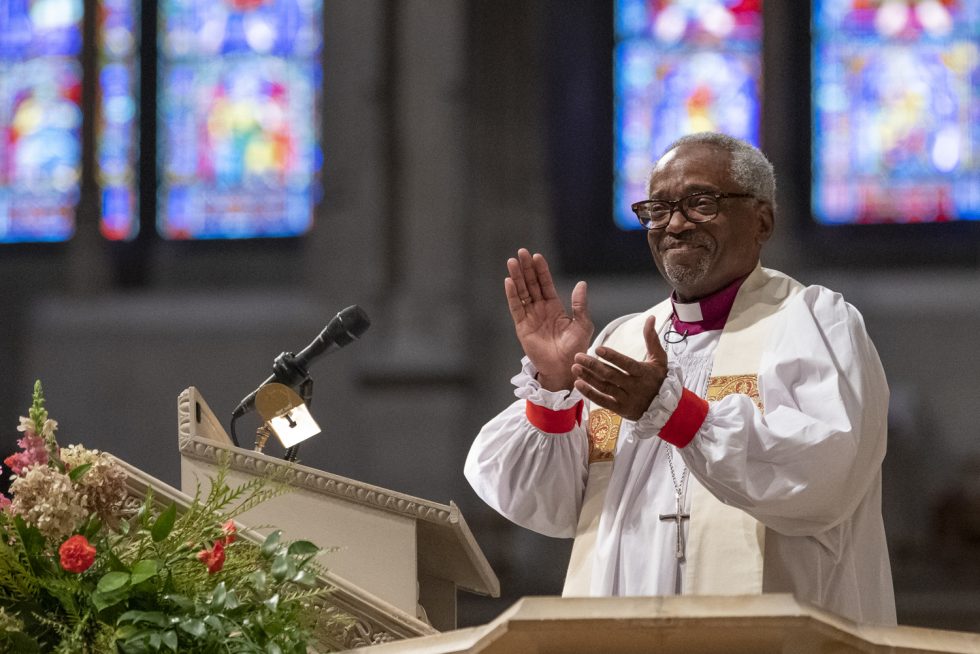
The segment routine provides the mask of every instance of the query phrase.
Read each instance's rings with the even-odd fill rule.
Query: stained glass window
[[[818,221],[827,224],[930,222],[980,220],[980,0],[910,0],[883,2],[864,0],[813,0],[813,22],[813,213]]]
[[[102,0],[98,30],[99,56],[99,81],[97,143],[98,179],[101,197],[101,233],[110,240],[127,240],[135,237],[139,228],[137,195],[138,113],[138,53],[137,40],[140,3],[134,0]]]
[[[623,229],[640,229],[640,225],[630,210],[630,204],[647,197],[646,186],[652,164],[672,141],[685,134],[701,131],[720,131],[758,144],[760,104],[762,18],[760,0],[616,0],[614,86],[615,93],[614,215],[616,223]]]
[[[158,102],[160,125],[158,147],[162,155],[158,207],[158,230],[167,239],[197,239],[299,236],[310,228],[317,194],[321,157],[318,141],[322,4],[320,0],[161,0],[161,60]]]
[[[81,102],[82,72],[79,59],[82,43],[83,0],[0,0],[0,164],[0,242],[35,242],[68,240],[74,231],[75,211],[80,195],[81,159]]]

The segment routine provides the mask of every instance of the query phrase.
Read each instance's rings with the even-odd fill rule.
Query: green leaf
[[[282,530],[277,530],[268,535],[260,548],[264,557],[270,557],[275,553],[278,548],[281,538]]]
[[[124,588],[130,581],[130,574],[125,572],[109,572],[102,576],[97,585],[97,590],[101,593],[107,594]]]
[[[11,652],[16,652],[20,654],[32,654],[41,652],[39,645],[35,639],[22,632],[6,632],[6,637],[9,643],[12,647]],[[0,646],[4,643],[0,640]]]
[[[133,565],[131,579],[132,586],[135,586],[157,575],[158,567],[157,561],[153,560],[140,560]]]
[[[169,630],[164,632],[162,636],[163,644],[176,653],[178,650],[178,636],[174,630]]]
[[[321,548],[308,541],[297,541],[290,544],[287,551],[290,556],[308,556],[318,554]]]
[[[275,642],[271,642],[267,644],[266,649],[267,654],[283,654],[281,649]]]
[[[142,654],[149,650],[146,642],[156,631],[152,629],[143,628],[131,633],[126,639],[121,648],[125,652],[132,652]]]
[[[151,528],[151,535],[154,542],[161,542],[171,533],[176,519],[177,507],[175,503],[171,503],[171,505],[158,516]]]
[[[167,601],[171,602],[184,611],[190,611],[194,606],[193,601],[187,597],[179,594],[166,594],[163,598]]]
[[[267,577],[266,572],[260,569],[255,571],[248,576],[248,579],[255,590],[261,594],[265,594],[267,590]]]
[[[301,570],[290,580],[294,583],[305,586],[312,586],[316,579],[315,575],[311,572],[307,570]]]
[[[33,558],[41,554],[45,546],[45,539],[42,533],[35,527],[27,524],[20,515],[14,517],[14,524],[21,542],[28,555]]]
[[[279,554],[274,559],[270,568],[270,572],[275,580],[281,582],[283,581],[292,575],[290,570],[291,564],[287,557],[283,554]]]
[[[101,520],[96,515],[92,515],[86,523],[81,532],[87,539],[91,541],[94,540],[99,533],[103,526]],[[126,525],[125,521],[121,524]]]
[[[102,593],[97,591],[92,594],[92,602],[97,611],[101,611],[118,603],[127,598],[128,593],[126,588],[108,593]]]
[[[133,611],[128,611],[119,616],[117,620],[117,624],[124,624],[128,622],[132,622],[134,623],[139,620],[139,616],[144,612],[140,611],[132,610]]]
[[[79,480],[83,476],[85,475],[92,466],[92,463],[86,463],[72,469],[68,474],[70,480],[74,482]]]
[[[115,633],[118,640],[127,641],[141,631],[139,627],[131,624],[127,624],[117,628]]]
[[[238,600],[237,595],[234,590],[229,590],[226,595],[224,602],[224,611],[234,611],[240,604]]]
[[[210,604],[213,611],[220,612],[224,609],[226,598],[226,587],[224,582],[220,582],[214,589],[212,593]]]
[[[126,572],[128,568],[111,548],[107,550],[106,555],[109,560],[110,568],[115,571]]]
[[[161,635],[157,632],[153,632],[150,636],[149,640],[150,646],[154,651],[159,651],[162,643]]]
[[[118,532],[124,536],[129,534],[130,530],[130,521],[124,520],[119,523],[118,528]]]
[[[162,590],[165,592],[173,593],[176,587],[173,576],[173,571],[168,567],[165,571],[164,581]]]
[[[205,623],[199,619],[189,618],[181,621],[178,626],[181,630],[196,638],[201,638],[205,637],[207,630]]]
[[[263,602],[263,604],[269,611],[274,612],[277,610],[280,598],[278,593]]]
[[[160,627],[166,627],[168,623],[166,615],[162,612],[158,611],[142,611],[132,610],[124,613],[118,618],[117,622],[121,623],[130,622],[134,624],[141,623],[146,623]]]

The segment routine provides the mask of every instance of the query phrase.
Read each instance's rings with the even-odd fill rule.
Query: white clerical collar
[[[673,302],[673,308],[678,319],[684,322],[699,322],[703,320],[703,316],[700,303],[699,302],[687,303],[683,303]]]
[[[695,302],[683,303],[677,301],[676,292],[671,295],[674,312],[672,318],[673,329],[679,333],[694,335],[706,331],[717,330],[723,328],[733,305],[738,291],[747,276],[735,280],[724,288]]]

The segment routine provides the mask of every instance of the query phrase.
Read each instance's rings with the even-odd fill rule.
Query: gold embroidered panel
[[[611,411],[594,405],[590,410],[587,426],[587,431],[589,442],[589,463],[613,460],[623,417]],[[743,394],[749,396],[762,413],[764,410],[759,392],[757,374],[715,376],[710,378],[706,398],[710,402],[717,401],[731,394]]]
[[[705,400],[710,402],[717,401],[731,394],[741,394],[748,395],[763,413],[764,409],[759,392],[757,375],[751,374],[737,375],[715,376],[710,378]]]
[[[609,410],[595,406],[590,409],[587,427],[587,432],[589,440],[589,463],[612,460],[614,456],[618,437],[622,421],[622,417]]]

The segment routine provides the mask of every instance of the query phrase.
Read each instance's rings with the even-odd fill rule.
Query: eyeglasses
[[[720,200],[728,198],[747,198],[755,196],[745,193],[729,193],[697,192],[676,200],[652,199],[635,203],[630,206],[642,225],[648,230],[664,229],[669,223],[676,207],[687,221],[694,223],[704,223],[712,220],[718,215]]]

